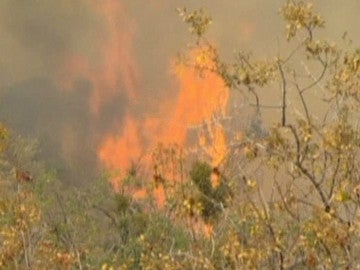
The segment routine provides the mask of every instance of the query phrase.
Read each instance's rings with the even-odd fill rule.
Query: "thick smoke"
[[[131,72],[131,60],[126,61],[128,51],[121,55],[116,54],[122,50],[127,51],[132,48],[122,47],[122,43],[126,43],[126,36],[121,40],[117,39],[125,31],[114,29],[121,26],[127,27],[125,19],[114,23],[108,21],[108,13],[89,1],[62,1],[58,2],[38,1],[2,1],[1,8],[0,28],[5,37],[5,41],[2,45],[3,56],[1,68],[1,116],[2,120],[19,133],[40,140],[42,158],[50,162],[49,166],[56,168],[59,172],[61,177],[67,181],[80,182],[98,174],[97,149],[100,140],[104,134],[109,133],[118,125],[122,126],[122,117],[129,104],[127,90],[133,86],[132,78],[125,72]],[[114,10],[119,17],[123,15],[119,5],[119,10]]]

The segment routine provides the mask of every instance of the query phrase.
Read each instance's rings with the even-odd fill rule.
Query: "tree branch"
[[[287,108],[286,101],[286,93],[287,95],[286,86],[287,88],[285,76],[282,66],[282,65],[278,60],[278,67],[280,74],[281,82],[282,86],[281,87],[282,97],[281,110],[282,114],[281,121],[282,126],[285,126],[286,124],[286,106]]]

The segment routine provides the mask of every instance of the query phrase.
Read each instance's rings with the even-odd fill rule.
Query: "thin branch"
[[[276,181],[275,181],[277,189],[284,206],[286,211],[288,212],[290,216],[298,222],[299,222],[299,217],[290,210],[287,203],[286,202],[285,198],[281,190],[281,188],[278,182]]]
[[[250,103],[249,106],[261,108],[268,109],[280,109],[283,107],[279,105],[262,105]]]
[[[330,191],[329,196],[329,198],[332,198],[335,186],[336,175],[337,175],[339,167],[340,167],[340,156],[339,158],[338,156],[337,161],[334,172],[332,178]],[[325,168],[324,169],[325,171]]]
[[[276,244],[277,246],[277,240],[275,231],[271,223],[270,217],[268,211],[267,213],[266,209],[264,210],[265,216],[265,218],[262,218],[262,215],[259,209],[256,205],[250,198],[248,194],[247,194],[250,204],[253,208],[262,222],[263,222],[264,226],[268,228],[272,239],[275,246]],[[278,245],[279,251],[277,251],[277,252],[279,256],[279,264],[280,269],[284,269],[284,262],[285,260],[283,252],[281,248]]]
[[[282,126],[285,126],[286,124],[286,93],[287,95],[286,86],[287,88],[285,76],[282,66],[282,65],[278,60],[278,68],[280,73],[281,81],[282,87],[281,85],[282,98],[282,102],[281,106],[282,116],[281,120]]]
[[[305,25],[305,29],[307,30],[309,37],[308,36],[307,41],[311,42],[313,39],[313,34],[312,29],[309,25]]]
[[[74,240],[73,234],[67,230],[67,237],[70,242],[70,245],[77,256],[77,260],[79,269],[82,270],[82,266],[80,256],[80,254]],[[69,220],[68,219],[66,211],[59,194],[58,192],[55,192],[56,198],[61,209],[62,214],[63,214],[64,222],[68,227],[70,224]]]
[[[289,128],[294,137],[296,146],[296,163],[297,161],[300,165],[302,163],[301,154],[301,148],[300,137],[299,139],[297,132],[296,134],[296,130],[292,125],[288,125],[285,127]]]
[[[328,160],[329,153],[326,151],[324,151],[324,155],[323,166],[322,173],[320,181],[320,183],[323,183],[324,182],[327,171],[326,168],[328,168],[327,162]],[[331,198],[331,197],[332,196],[328,197]]]
[[[255,105],[257,109],[258,114],[260,110],[260,102],[259,97],[255,91],[251,86],[249,86],[247,87],[250,93],[253,94],[254,98],[255,96],[255,104],[257,105]]]
[[[314,176],[308,172],[308,171],[303,165],[298,162],[295,162],[295,166],[297,166],[304,175],[308,178],[315,188],[321,199],[325,207],[325,211],[328,212],[330,211],[330,207],[328,199],[327,199],[325,194],[321,187],[321,186],[316,180]]]
[[[117,221],[110,212],[103,208],[95,205],[92,206],[92,207],[97,210],[104,214],[106,216],[110,219],[113,225],[117,226]]]
[[[309,76],[313,79],[313,82],[307,86],[302,88],[301,91],[301,93],[303,93],[308,90],[315,86],[316,85],[320,84],[319,83],[323,78],[327,70],[328,64],[327,66],[327,62],[325,62],[318,60],[322,63],[323,67],[322,71],[318,77],[316,78],[312,75],[308,68],[302,60],[301,63],[304,67]],[[322,88],[321,85],[320,88]]]
[[[303,95],[303,91],[302,91],[297,83],[295,83],[295,86],[300,97],[301,102],[304,110],[305,112],[306,118],[309,124],[310,122],[311,124],[311,120],[309,111]]]
[[[320,183],[316,181],[315,176],[308,171],[303,165],[301,162],[300,157],[300,140],[298,136],[294,127],[290,125],[286,126],[290,129],[294,137],[297,148],[296,158],[294,164],[310,181],[312,183],[320,197],[325,207],[325,211],[328,212],[330,211],[330,207],[329,202],[322,188]]]
[[[22,242],[24,250],[24,254],[26,269],[30,269],[30,265],[29,261],[28,254],[27,246],[24,234],[25,233],[21,230],[20,234],[21,233]]]
[[[335,263],[330,249],[322,239],[318,239],[319,242],[323,247],[326,253],[330,259],[332,264],[335,265]]]
[[[306,39],[304,40],[297,45],[298,46],[294,48],[284,60],[282,60],[283,64],[287,63],[295,54],[306,42],[308,40]]]

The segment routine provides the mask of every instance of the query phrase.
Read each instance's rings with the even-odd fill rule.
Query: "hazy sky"
[[[178,91],[178,84],[171,71],[171,65],[178,52],[184,52],[191,41],[191,36],[175,11],[177,7],[202,8],[211,15],[214,21],[209,32],[210,39],[216,43],[224,55],[230,57],[235,50],[251,50],[262,56],[269,56],[278,50],[278,40],[285,29],[278,12],[282,0],[228,0],[222,1],[170,0],[60,0],[56,1],[38,0],[1,0],[0,5],[0,88],[1,98],[0,119],[22,135],[38,138],[41,146],[41,151],[51,165],[58,169],[61,175],[71,181],[94,176],[97,170],[97,151],[104,137],[118,134],[124,127],[125,115],[130,114],[139,119],[148,114],[156,115],[163,100],[171,101]],[[358,29],[359,22],[360,0],[317,0],[314,5],[325,17],[328,27],[322,34],[330,39],[337,39],[347,30],[355,43],[360,41]]]

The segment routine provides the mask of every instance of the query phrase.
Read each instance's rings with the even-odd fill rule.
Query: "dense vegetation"
[[[212,61],[210,66],[197,59],[185,63],[195,66],[200,73],[213,72],[219,75],[230,89],[241,91],[254,109],[254,120],[240,142],[229,144],[228,156],[218,167],[212,167],[208,160],[186,156],[181,148],[173,145],[157,147],[153,155],[154,178],[147,179],[133,168],[122,182],[118,192],[113,192],[107,181],[112,175],[105,175],[90,187],[78,190],[63,186],[54,173],[45,169],[36,156],[36,143],[19,138],[1,126],[0,132],[1,166],[0,175],[0,269],[308,269],[360,269],[360,223],[359,214],[360,198],[359,161],[360,139],[359,128],[360,50],[352,48],[346,39],[342,47],[316,37],[326,22],[315,12],[311,4],[289,1],[280,9],[286,25],[288,53],[270,59],[258,60],[246,53],[238,53],[231,64],[223,61],[216,47],[207,40],[205,35],[211,19],[201,11],[180,10],[180,14],[195,37],[195,45],[203,56]],[[261,115],[265,109],[273,110],[279,121],[272,128],[266,129],[261,125]],[[274,105],[264,103],[262,91],[274,91],[279,97],[279,103]],[[131,194],[143,188],[152,195],[136,198]],[[165,203],[159,206],[156,196],[160,189],[164,191]],[[317,99],[316,108],[312,104]]]

